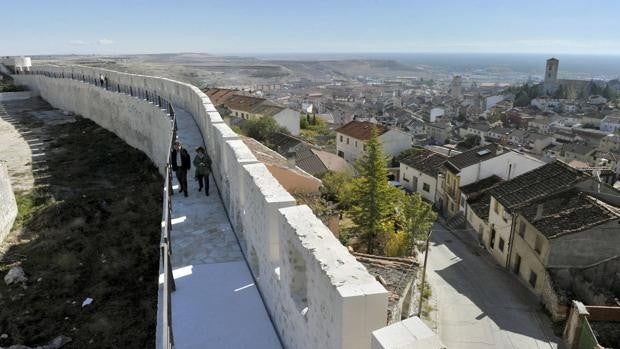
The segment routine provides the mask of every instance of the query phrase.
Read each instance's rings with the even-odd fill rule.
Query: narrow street
[[[559,338],[553,335],[550,320],[541,310],[538,300],[510,274],[495,263],[483,249],[473,250],[439,224],[434,224],[427,273],[433,293],[433,301],[436,311],[433,315],[437,322],[437,332],[444,344],[450,349],[475,348],[558,348]]]

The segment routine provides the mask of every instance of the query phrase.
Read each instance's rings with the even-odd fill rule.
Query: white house
[[[276,120],[279,125],[287,129],[291,134],[296,136],[300,134],[300,116],[299,112],[289,108],[284,108],[271,116]]]
[[[406,158],[400,161],[400,173],[399,181],[404,188],[412,192],[416,192],[420,193],[422,197],[430,202],[434,203],[440,198],[438,192],[441,183],[437,182],[441,175],[439,171],[445,161],[448,157],[444,155],[437,153],[427,149],[420,149],[417,153]]]
[[[382,145],[386,155],[395,156],[412,146],[413,136],[397,129],[390,129],[384,126],[366,121],[358,121],[354,120],[336,129],[336,141],[337,155],[350,162],[354,161],[364,154],[366,150],[366,142],[370,139],[372,128],[376,129],[379,141]]]
[[[429,120],[431,123],[434,122],[439,118],[443,116],[444,116],[445,112],[444,108],[436,107],[435,107],[431,109],[429,115]]]
[[[599,128],[601,131],[605,131],[610,133],[614,133],[616,130],[620,129],[620,116],[615,116],[610,115],[606,116],[601,120]]]

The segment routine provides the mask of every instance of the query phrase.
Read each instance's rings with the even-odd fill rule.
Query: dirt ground
[[[29,278],[27,284],[8,286],[0,280],[0,334],[8,334],[8,339],[0,339],[0,347],[15,344],[42,345],[59,335],[70,336],[74,341],[62,348],[154,348],[157,306],[158,250],[160,234],[162,178],[146,156],[127,145],[117,137],[89,120],[76,116],[66,120],[41,99],[27,101],[3,103],[11,124],[30,146],[32,157],[24,160],[12,181],[17,182],[22,175],[29,182],[27,170],[31,166],[33,186],[25,185],[16,193],[20,210],[16,224],[4,245],[0,263],[0,276],[4,276],[11,266],[21,265]],[[1,146],[0,158],[8,158],[12,150]],[[92,304],[82,308],[82,302],[88,297],[95,299]]]

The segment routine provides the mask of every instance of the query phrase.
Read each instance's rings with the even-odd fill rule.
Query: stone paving
[[[226,215],[225,210],[212,178],[210,178],[210,196],[206,196],[204,192],[198,192],[198,183],[194,179],[194,167],[188,172],[189,198],[178,192],[179,188],[175,178],[173,182],[171,247],[173,272],[177,290],[172,293],[172,319],[175,348],[281,348],[276,332],[263,304]],[[177,113],[178,137],[193,159],[195,155],[195,148],[204,144],[199,130],[191,115],[183,110],[175,108]],[[158,337],[158,348],[162,340]]]

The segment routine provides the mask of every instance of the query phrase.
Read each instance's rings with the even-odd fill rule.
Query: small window
[[[357,149],[358,145],[358,143],[356,140],[355,142],[355,146]]]
[[[343,137],[344,136],[340,135],[340,142],[343,142]]]
[[[532,288],[536,288],[537,278],[537,274],[535,272],[531,271],[530,270],[529,283],[532,287]]]
[[[403,176],[403,181],[408,182],[409,182],[409,180],[404,174]]]
[[[542,241],[539,236],[536,236],[535,245],[535,251],[539,254],[541,254],[542,242]]]
[[[338,151],[338,156],[342,158],[344,158],[344,154],[343,151]]]
[[[428,192],[430,191],[430,185],[426,183],[423,183],[423,191]]]
[[[523,239],[525,235],[525,223],[522,221],[521,220],[519,227],[519,234]]]
[[[349,144],[349,139],[350,141],[349,137],[347,137],[346,142],[346,144]]]
[[[499,241],[499,246],[498,244],[499,250],[503,252],[504,250],[504,246],[505,242],[503,238],[500,238]]]
[[[496,200],[494,200],[494,212],[497,214],[499,214],[499,202]]]

